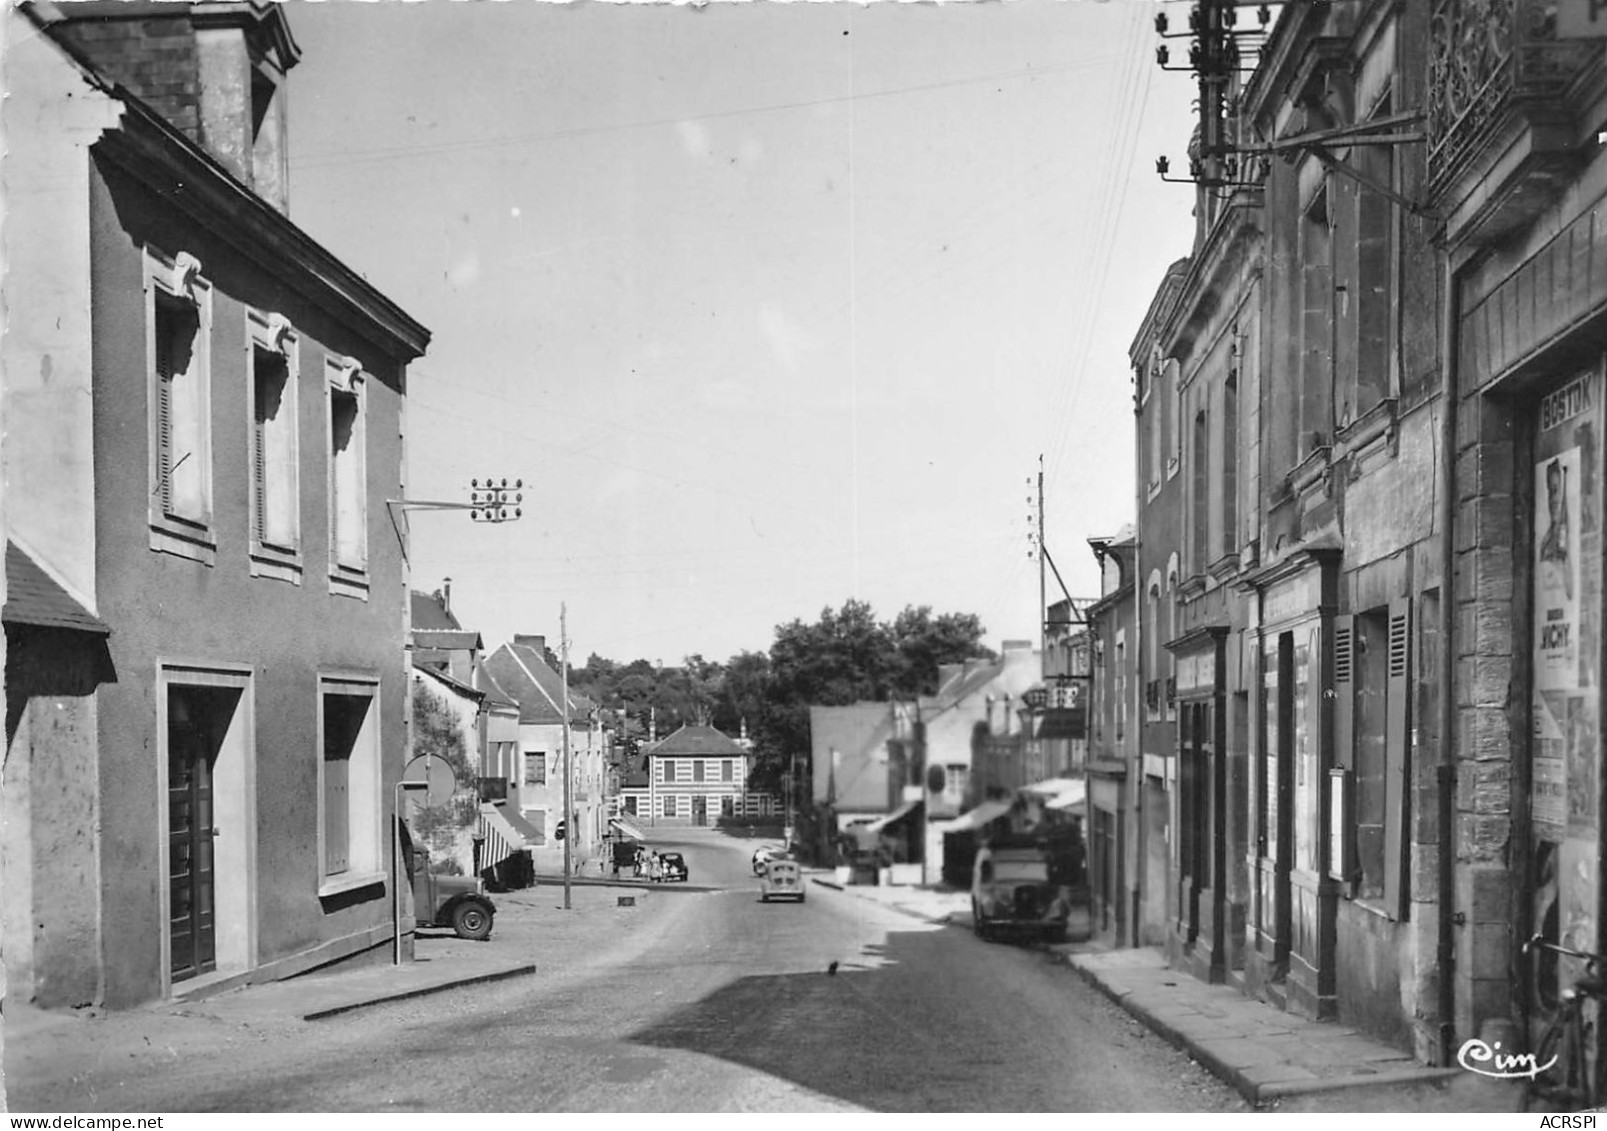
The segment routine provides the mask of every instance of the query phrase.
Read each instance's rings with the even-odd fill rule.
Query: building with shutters
[[[687,724],[657,742],[643,747],[648,781],[624,787],[622,812],[639,826],[714,826],[721,820],[752,818],[774,820],[785,815],[779,798],[767,791],[752,791],[747,787],[753,756],[749,749],[712,726]]]
[[[285,84],[300,55],[283,6],[271,4],[82,4],[7,8],[4,455],[8,638],[3,942],[9,993],[42,1006],[124,1007],[391,952],[390,801],[406,748],[406,550],[385,502],[405,496],[402,413],[409,364],[426,349],[428,332],[291,222],[286,195]]]
[[[512,641],[494,650],[482,667],[486,685],[518,704],[518,752],[506,792],[507,810],[516,812],[533,831],[525,832],[541,871],[562,870],[566,839],[571,860],[588,858],[600,851],[612,812],[608,744],[595,704],[570,689],[566,706],[563,677],[546,662],[545,636],[516,634]],[[571,814],[564,817],[565,749],[573,769],[569,782]]]
[[[1600,145],[1607,90],[1600,35],[1568,5],[1536,21],[1514,0],[1439,0],[1422,6],[1357,1],[1284,7],[1248,62],[1202,77],[1203,122],[1191,175],[1200,179],[1196,246],[1164,279],[1133,351],[1139,425],[1137,648],[1127,670],[1145,690],[1142,773],[1166,785],[1170,822],[1159,939],[1174,965],[1309,1016],[1337,1019],[1443,1065],[1489,1022],[1514,1021],[1536,1037],[1566,988],[1567,964],[1523,953],[1529,936],[1603,952],[1600,700],[1602,430],[1607,169]],[[1231,27],[1226,0],[1200,0],[1193,29]],[[1140,923],[1151,913],[1153,882],[1138,886]]]

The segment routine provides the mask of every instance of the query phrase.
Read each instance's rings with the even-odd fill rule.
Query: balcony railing
[[[1567,121],[1573,111],[1566,96],[1587,65],[1600,54],[1600,40],[1557,39],[1552,6],[1537,0],[1434,0],[1430,25],[1427,124],[1430,191],[1435,194],[1474,165],[1514,113],[1550,121]]]

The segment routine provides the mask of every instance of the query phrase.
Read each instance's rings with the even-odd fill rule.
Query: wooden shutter
[[[267,479],[266,456],[267,434],[266,410],[269,402],[264,385],[269,378],[260,362],[260,356],[254,353],[254,387],[255,393],[254,422],[252,439],[253,449],[253,519],[257,541],[267,541]]]
[[[172,511],[172,450],[173,422],[172,418],[173,340],[174,330],[173,317],[158,298],[155,313],[156,423],[156,473],[158,478],[157,491],[162,512],[166,514]]]
[[[1354,649],[1355,618],[1350,615],[1337,615],[1333,623],[1333,686],[1335,697],[1334,730],[1334,764],[1347,770],[1355,770],[1354,727],[1355,710]]]
[[[326,756],[324,767],[324,795],[325,875],[333,875],[345,872],[349,869],[350,822],[349,817],[349,756]]]
[[[1398,919],[1405,918],[1407,887],[1407,862],[1403,851],[1405,843],[1405,824],[1408,814],[1407,789],[1410,715],[1410,601],[1403,599],[1390,603],[1388,622],[1387,687],[1386,716],[1384,892],[1386,912]]]

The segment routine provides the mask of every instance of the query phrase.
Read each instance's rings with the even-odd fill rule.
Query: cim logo
[[[1558,1057],[1554,1056],[1545,1065],[1538,1064],[1534,1053],[1503,1053],[1500,1040],[1490,1044],[1475,1037],[1464,1043],[1459,1050],[1457,1057],[1459,1065],[1467,1070],[1483,1076],[1500,1079],[1532,1078],[1556,1065]]]

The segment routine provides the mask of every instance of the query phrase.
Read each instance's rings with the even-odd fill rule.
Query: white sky
[[[481,527],[455,511],[413,515],[413,587],[428,590],[452,576],[455,611],[493,646],[517,631],[557,636],[560,602],[567,603],[574,662],[593,652],[623,662],[768,650],[775,626],[858,596],[888,619],[909,603],[981,616],[993,647],[1003,638],[1037,638],[1038,566],[1028,556],[1030,481],[1045,456],[1048,548],[1075,596],[1098,595],[1088,536],[1111,533],[1134,516],[1132,412],[1126,350],[1167,264],[1191,250],[1193,190],[1157,178],[1153,158],[1166,152],[1181,169],[1191,125],[1189,76],[1156,67],[1152,0],[1027,0],[981,4],[712,3],[700,9],[626,4],[332,2],[289,6],[303,61],[290,75],[291,217],[433,331],[433,345],[409,377],[410,497],[466,500],[471,477],[522,477],[528,486],[522,522]]]

